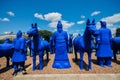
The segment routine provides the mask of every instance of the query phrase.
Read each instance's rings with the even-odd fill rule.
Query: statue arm
[[[109,33],[110,39],[111,41],[112,37],[111,29]]]
[[[66,43],[67,53],[69,51],[68,48],[69,41],[68,40],[68,35],[66,31],[65,33],[65,37]]]
[[[16,39],[13,40],[13,45],[15,45],[16,41]]]
[[[53,37],[53,46],[55,49],[56,41],[56,36],[54,32]]]
[[[110,29],[109,33],[110,41],[111,46],[112,44],[112,34]]]
[[[23,54],[25,51],[25,47],[26,49],[25,43],[25,39],[23,37],[21,40],[21,45],[20,43],[21,47],[20,45],[20,50]]]
[[[97,49],[100,43],[100,32],[96,38],[96,49]]]
[[[29,38],[26,42],[27,46],[28,45],[32,42],[31,41]]]

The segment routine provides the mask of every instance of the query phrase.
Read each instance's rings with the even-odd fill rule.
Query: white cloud
[[[73,22],[69,22],[64,20],[61,20],[62,24],[64,29],[66,29],[74,25],[74,23]],[[57,21],[52,21],[54,22],[49,23],[49,26],[53,28],[56,28],[57,26]]]
[[[93,11],[95,12],[91,13],[91,16],[93,16],[97,15],[101,13],[100,11]]]
[[[74,25],[75,23],[74,22],[70,22],[63,20],[62,19],[63,28],[68,28]]]
[[[7,22],[11,21],[7,18],[0,18],[0,21]]]
[[[57,21],[52,21],[54,22],[49,23],[49,26],[53,28],[56,28],[57,24]]]
[[[35,12],[34,17],[35,17],[42,20],[44,19],[42,14],[36,13]]]
[[[77,24],[82,24],[86,22],[83,20],[79,21],[78,20]]]
[[[116,13],[118,14],[115,14],[111,16],[106,17],[101,19],[102,21],[106,21],[107,22],[107,26],[112,26],[116,23],[120,22],[120,13]]]
[[[83,15],[81,15],[81,18],[85,18],[85,16]]]
[[[100,21],[106,21],[107,25],[107,27],[111,29],[112,33],[115,33],[116,29],[118,26],[119,25],[115,25],[115,24],[120,22],[120,13],[118,13],[114,14],[114,15],[102,18]],[[100,28],[101,24],[100,26],[100,22],[97,22],[97,26],[96,24],[97,28]]]
[[[7,12],[7,14],[11,16],[15,16],[15,14],[11,11]]]
[[[51,12],[53,13],[49,13],[44,15],[45,19],[45,20],[50,21],[57,21],[61,20],[61,16],[63,15],[57,12]]]
[[[100,22],[97,22],[96,24],[96,28],[99,29],[101,27]]]
[[[53,12],[46,14],[42,15],[37,13],[34,14],[35,17],[43,20],[50,21],[49,25],[48,23],[49,27],[56,28],[57,24],[57,23],[59,20],[62,21],[63,28],[66,29],[74,25],[74,23],[73,22],[69,22],[65,20],[62,20],[62,14],[57,12]]]

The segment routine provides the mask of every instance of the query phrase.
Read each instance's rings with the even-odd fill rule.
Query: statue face
[[[34,35],[38,34],[38,30],[37,27],[32,26],[30,30],[28,32],[27,30],[27,34],[30,36],[28,37],[36,36]]]
[[[57,27],[57,31],[60,32],[62,31],[62,25],[61,21],[58,21]]]
[[[100,21],[101,25],[102,28],[106,28],[106,22],[104,21]]]
[[[99,33],[97,29],[96,30],[95,20],[91,21],[93,22],[91,24],[89,19],[88,18],[87,22],[86,26],[87,24],[86,28],[88,31],[88,33],[89,31],[91,35],[97,36]]]
[[[57,30],[59,32],[63,31],[62,30],[62,27],[58,27]]]
[[[91,34],[95,36],[96,36],[100,33],[99,32],[96,28],[96,26],[91,24],[90,26],[89,24],[89,28],[88,28]]]
[[[18,37],[16,38],[22,37],[22,32],[20,31],[18,31],[16,36]]]

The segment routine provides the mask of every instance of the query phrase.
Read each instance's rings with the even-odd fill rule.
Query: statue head
[[[19,30],[16,35],[18,39],[19,38],[22,37],[22,32]]]
[[[104,21],[100,21],[101,27],[102,28],[106,28],[106,22]]]
[[[78,32],[78,36],[81,36],[80,32],[79,34]]]
[[[39,35],[37,27],[37,23],[33,24],[31,24],[31,28],[30,28],[28,32],[27,30],[27,33],[29,36],[30,37],[34,36]]]
[[[5,42],[3,43],[10,43],[11,42],[9,38],[6,38]]]
[[[60,32],[62,31],[62,26],[63,28],[61,21],[58,21],[57,26],[57,31]]]
[[[98,35],[98,30],[96,29],[95,20],[94,18],[91,23],[89,19],[88,19],[86,23],[86,28],[85,33],[89,34],[90,36],[90,34],[96,36]]]

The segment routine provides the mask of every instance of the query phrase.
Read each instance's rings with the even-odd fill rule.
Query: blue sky
[[[1,34],[5,32],[13,31],[15,33],[19,30],[26,32],[30,28],[32,23],[37,23],[40,30],[49,30],[54,32],[56,29],[56,24],[58,20],[61,20],[63,24],[64,30],[65,30],[69,33],[80,33],[82,34],[84,32],[86,20],[89,18],[90,20],[95,19],[97,28],[101,27],[100,26],[98,21],[103,20],[107,22],[107,25],[112,31],[114,33],[116,28],[120,27],[120,0],[0,0],[0,34]]]

